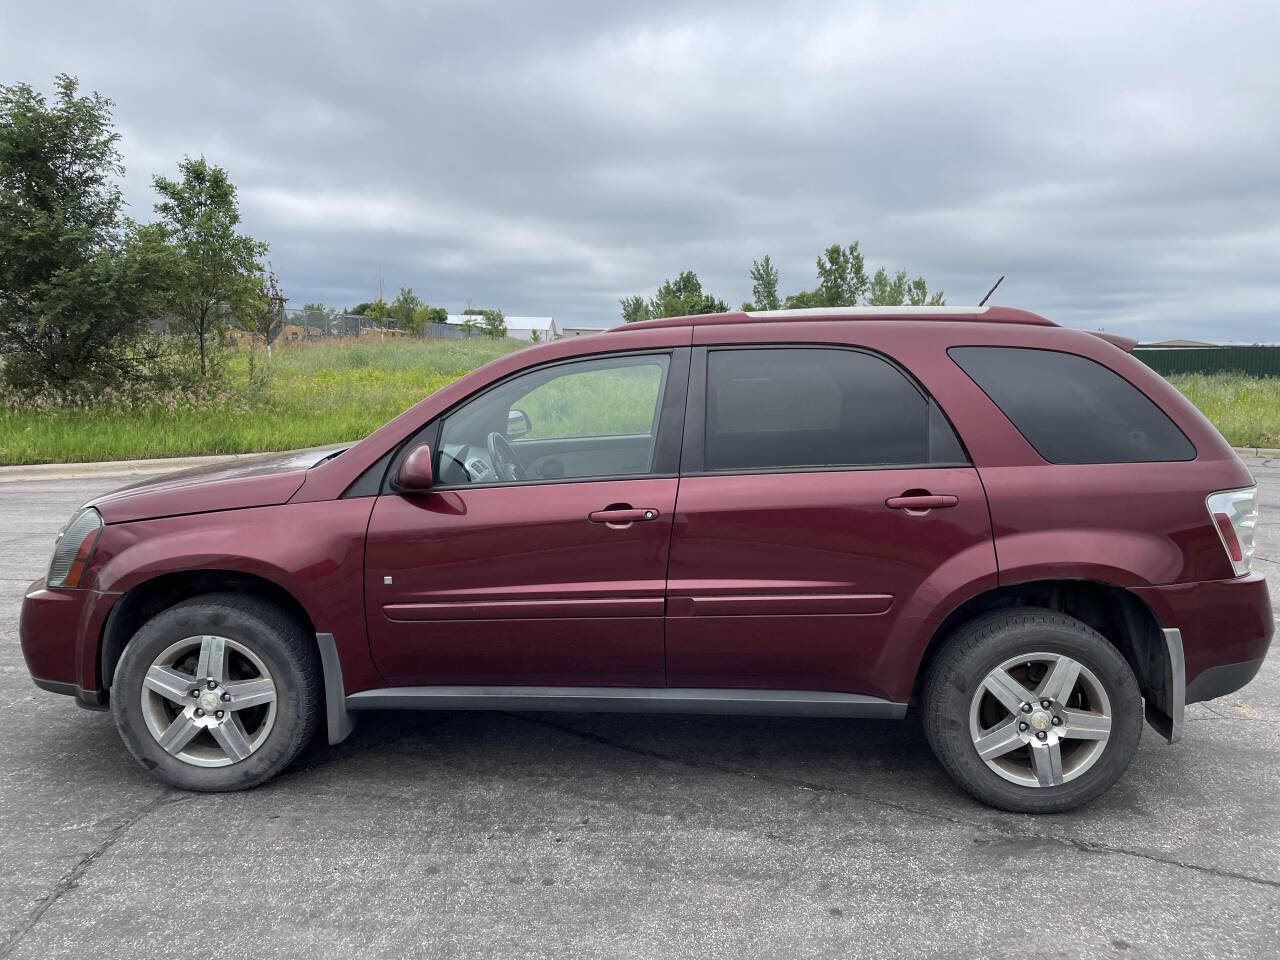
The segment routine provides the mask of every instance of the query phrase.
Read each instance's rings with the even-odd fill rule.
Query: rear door
[[[907,641],[943,600],[949,583],[977,576],[994,587],[995,567],[987,502],[980,481],[942,411],[909,374],[883,355],[859,349],[812,344],[695,347],[690,385],[682,468],[669,570],[667,638],[668,683],[676,687],[722,687],[841,691],[904,701],[909,690]]]
[[[690,350],[682,348],[576,359],[526,371],[474,397],[426,428],[419,439],[437,446],[434,489],[422,496],[385,492],[374,505],[367,536],[365,597],[373,658],[385,678],[399,684],[605,685],[660,686],[664,683],[663,611],[665,579],[677,482],[676,475]]]

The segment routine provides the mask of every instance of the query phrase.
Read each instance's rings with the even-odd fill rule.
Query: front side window
[[[439,480],[441,484],[508,483],[599,477],[644,475],[651,472],[662,398],[670,360],[666,354],[592,359],[539,368],[511,379],[465,403],[444,420],[441,431]]]
[[[950,426],[932,401],[894,365],[875,355],[847,349],[778,347],[714,350],[707,355],[705,470],[718,471],[761,469],[916,465],[964,461],[964,454]]]
[[[1049,350],[1007,347],[953,347],[948,351],[953,360],[981,388],[1046,461],[1057,464],[1078,464],[1180,461],[1195,459],[1196,452],[1192,444],[1167,415],[1136,387],[1102,364],[1078,355]]]

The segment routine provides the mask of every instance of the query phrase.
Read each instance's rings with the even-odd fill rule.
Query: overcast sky
[[[1204,3],[726,4],[628,2],[391,3],[119,4],[97,0],[44,4],[6,0],[0,7],[0,82],[27,81],[47,92],[61,70],[115,99],[133,217],[151,217],[151,174],[172,173],[183,154],[202,155],[227,168],[238,185],[246,230],[271,244],[270,258],[293,305],[316,299],[341,307],[410,285],[431,304],[488,306],[600,327],[617,321],[619,296],[650,292],[664,278],[690,268],[733,307],[750,296],[749,263],[768,252],[781,270],[783,293],[815,285],[814,257],[829,243],[859,240],[870,263],[922,274],[954,304],[975,303],[1000,273],[1009,275],[994,301],[1035,310],[1067,324],[1159,337],[1280,341],[1280,3]]]

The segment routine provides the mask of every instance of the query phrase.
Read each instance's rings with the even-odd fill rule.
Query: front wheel
[[[317,654],[300,626],[281,609],[257,597],[219,593],[196,598],[173,606],[148,621],[127,644],[115,671],[111,694],[112,711],[127,748],[144,766],[175,786],[197,791],[228,791],[255,787],[288,766],[314,734],[319,714],[320,671]]]
[[[1087,625],[1066,615],[1039,609],[1014,609],[985,614],[959,629],[934,661],[925,680],[925,732],[939,761],[962,787],[984,803],[1013,812],[1046,813],[1070,810],[1099,796],[1121,776],[1136,752],[1142,729],[1142,698],[1129,664],[1114,646]]]

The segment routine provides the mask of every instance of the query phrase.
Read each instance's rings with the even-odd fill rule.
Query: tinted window
[[[705,469],[712,470],[837,466],[900,465],[963,460],[963,454],[947,422],[926,396],[893,365],[871,354],[842,349],[774,348],[710,351],[707,358]]]
[[[444,420],[440,439],[439,478],[442,484],[513,482],[647,474],[651,471],[662,396],[670,359],[666,354],[585,360],[536,369],[516,377],[463,404]],[[505,468],[513,457],[518,469],[515,477]]]
[[[1047,462],[1065,464],[1194,460],[1196,453],[1189,440],[1152,401],[1131,384],[1106,367],[1082,356],[1046,350],[997,347],[957,347],[948,351],[954,360],[988,395]]]

